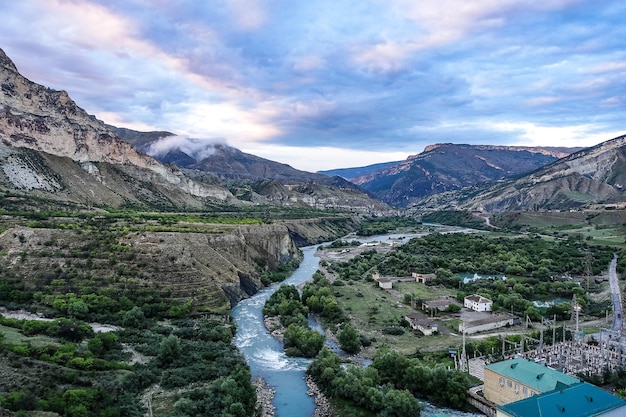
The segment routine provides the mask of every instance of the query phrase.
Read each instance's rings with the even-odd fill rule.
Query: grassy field
[[[615,246],[619,248],[626,248],[626,243],[624,239],[626,235],[626,211],[622,210],[604,210],[606,211],[586,212],[517,212],[494,216],[494,221],[510,226],[525,226],[543,230],[545,234],[554,234],[559,236],[578,235],[587,240],[589,244],[608,245]]]
[[[17,345],[22,344],[29,344],[35,347],[52,345],[56,347],[60,343],[52,338],[46,336],[40,335],[33,336],[31,337],[24,335],[18,330],[14,328],[2,325],[0,325],[0,331],[4,336],[4,340],[3,340],[5,344],[13,344]]]
[[[423,285],[416,282],[398,282],[393,285],[394,289],[403,294],[412,294],[417,299],[431,300],[438,297],[449,296],[456,297],[456,292],[446,288]],[[416,307],[420,309],[420,306]]]
[[[338,301],[343,309],[349,314],[352,324],[356,326],[360,333],[374,340],[373,344],[362,352],[364,357],[372,356],[377,348],[387,346],[405,354],[412,354],[419,350],[425,352],[445,350],[451,347],[458,348],[461,343],[461,337],[441,334],[430,336],[417,335],[411,328],[405,328],[405,333],[397,336],[383,333],[383,329],[399,325],[403,317],[413,311],[410,307],[402,304],[402,300],[392,295],[371,282],[356,281],[342,286],[334,286],[333,288]],[[435,295],[443,292],[439,289],[432,290],[428,287],[419,286],[430,289],[423,291],[424,296],[428,293]]]

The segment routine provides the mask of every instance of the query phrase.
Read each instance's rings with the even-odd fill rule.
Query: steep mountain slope
[[[0,187],[10,191],[23,191],[60,200],[66,200],[88,204],[152,206],[171,208],[189,207],[200,208],[208,201],[219,202],[234,200],[233,196],[225,187],[213,184],[203,184],[192,180],[181,171],[167,166],[153,158],[141,153],[117,136],[101,122],[89,115],[71,100],[65,91],[55,91],[37,84],[20,75],[12,61],[0,50],[0,166]]]
[[[288,165],[246,153],[225,144],[205,143],[197,139],[179,138],[167,132],[140,132],[113,128],[120,136],[136,146],[141,150],[165,163],[178,165],[188,176],[207,182],[220,181],[228,186],[232,193],[240,199],[261,204],[271,204],[283,206],[306,206],[374,213],[381,213],[390,209],[387,205],[379,201],[356,185],[338,176],[331,177],[321,174],[298,170]]]
[[[146,207],[171,210],[184,209],[201,209],[208,204],[248,204],[241,200],[285,206],[312,206],[318,208],[349,209],[372,214],[388,210],[388,206],[363,192],[356,186],[342,179],[295,170],[291,167],[241,152],[225,145],[211,145],[211,149],[201,150],[202,158],[179,149],[171,149],[165,153],[152,153],[164,162],[137,150],[129,142],[149,152],[154,143],[172,134],[168,132],[140,132],[106,125],[77,106],[64,91],[55,91],[37,84],[20,75],[14,63],[0,49],[0,168],[0,189],[89,205]],[[278,194],[258,194],[267,180],[280,180]],[[231,189],[241,198],[235,198]]]
[[[487,211],[495,213],[513,210],[554,209],[563,210],[585,206],[613,204],[626,202],[626,194],[624,188],[626,184],[626,136],[621,136],[602,143],[596,146],[579,151],[521,178],[492,186],[484,190],[471,192],[465,191],[463,195],[450,196],[445,199],[441,198],[439,203],[430,202],[431,206],[446,204],[450,206]]]
[[[427,196],[478,184],[498,181],[527,173],[552,162],[580,148],[541,148],[452,144],[438,144],[429,146],[420,154],[411,156],[404,161],[367,175],[351,179],[351,181],[359,185],[393,206],[406,207]]]

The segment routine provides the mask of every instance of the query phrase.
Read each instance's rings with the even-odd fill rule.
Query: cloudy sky
[[[79,105],[109,124],[141,130],[168,130],[182,137],[225,143],[250,153],[311,171],[399,160],[422,151],[425,145],[444,142],[478,144],[565,146],[591,146],[625,133],[626,99],[626,2],[620,0],[287,0],[24,0],[0,2],[0,45],[26,77],[52,88],[66,90]]]

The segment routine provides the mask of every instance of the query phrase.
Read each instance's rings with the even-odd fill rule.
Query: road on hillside
[[[617,264],[618,256],[619,255],[615,254],[613,259],[610,264],[609,269],[609,280],[613,305],[613,321],[612,330],[618,333],[621,329],[623,320],[623,313],[621,297],[621,293],[620,291],[616,268]]]

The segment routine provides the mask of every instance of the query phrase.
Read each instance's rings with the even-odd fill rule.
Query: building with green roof
[[[484,381],[484,395],[486,399],[498,405],[508,404],[529,397],[558,389],[562,389],[580,383],[579,379],[568,375],[543,365],[536,363],[532,360],[521,358],[516,358],[494,363],[485,366]]]
[[[621,417],[626,416],[626,401],[595,386],[587,383],[579,383],[571,386],[527,398],[508,404],[497,407],[497,417]]]

